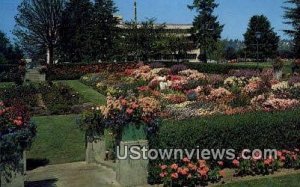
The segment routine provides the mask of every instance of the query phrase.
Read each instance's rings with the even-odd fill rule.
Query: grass
[[[293,63],[290,61],[288,62],[287,62],[284,64],[283,71],[285,74],[289,74],[292,73],[291,64]],[[259,67],[262,68],[272,68],[273,66],[272,67],[272,62],[259,62]],[[255,62],[241,62],[243,63],[238,63],[235,65],[244,65],[256,67],[257,65],[257,63]]]
[[[267,178],[250,180],[246,181],[241,181],[232,183],[224,184],[226,185],[221,185],[219,186],[226,187],[282,187],[286,186],[291,187],[299,187],[300,181],[300,174],[290,174],[292,175],[287,175],[278,177],[268,176]]]
[[[101,94],[95,90],[88,86],[83,84],[78,80],[67,80],[63,81],[58,81],[66,84],[69,86],[79,93],[79,94],[83,96],[83,97],[86,102],[90,102],[98,105],[102,105],[106,104],[106,97]]]
[[[31,149],[27,154],[27,158],[33,160],[45,160],[49,161],[49,164],[54,164],[67,163],[79,161],[83,161],[85,158],[85,136],[83,131],[81,131],[76,123],[76,115],[62,115],[60,116],[53,116],[33,117],[32,121],[34,121],[37,125],[37,136],[34,141]]]
[[[15,85],[15,83],[11,82],[4,82],[0,83],[0,89],[4,89],[9,88]]]

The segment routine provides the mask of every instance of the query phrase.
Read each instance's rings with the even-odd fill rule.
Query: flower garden
[[[273,69],[269,68],[260,69],[239,67],[221,68],[219,72],[213,67],[203,69],[186,63],[171,65],[156,62],[147,64],[143,63],[134,63],[116,67],[108,64],[49,67],[44,71],[53,73],[48,83],[26,83],[21,86],[10,86],[0,89],[1,99],[0,115],[1,119],[1,140],[0,148],[7,154],[1,155],[1,169],[5,168],[10,171],[20,171],[16,161],[21,159],[21,153],[29,148],[36,133],[35,126],[30,121],[30,116],[46,116],[76,114],[82,116],[77,119],[78,124],[88,138],[98,136],[103,137],[105,144],[105,161],[116,162],[116,148],[123,141],[147,140],[151,149],[171,149],[180,148],[191,150],[195,148],[204,149],[233,149],[237,151],[234,159],[227,159],[207,160],[195,158],[189,158],[186,154],[183,159],[174,159],[166,160],[162,159],[150,160],[147,169],[147,184],[163,184],[167,186],[204,186],[216,183],[221,184],[231,178],[238,178],[248,176],[256,176],[269,175],[286,170],[300,169],[299,135],[300,131],[300,79],[300,75],[285,75],[282,80],[277,80]],[[81,92],[71,87],[63,81],[50,81],[50,80],[78,79],[83,84],[106,97],[106,105],[101,105],[91,102],[86,102]],[[263,158],[260,154],[245,160],[239,155],[246,149],[267,149],[276,149],[278,157]],[[10,178],[9,171],[6,177]],[[68,68],[70,73],[66,74]]]

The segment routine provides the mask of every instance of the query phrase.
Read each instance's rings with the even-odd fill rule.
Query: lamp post
[[[259,64],[259,41],[261,38],[262,37],[262,33],[257,31],[256,33],[255,31],[255,36],[257,44],[256,45],[256,54],[257,68],[258,70]]]

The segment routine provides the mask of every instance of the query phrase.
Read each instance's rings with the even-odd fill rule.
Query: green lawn
[[[81,95],[82,95],[85,101],[94,103],[99,105],[103,105],[106,104],[106,97],[101,94],[95,90],[88,86],[83,84],[78,80],[68,80],[64,81],[58,81],[66,84],[69,86],[79,93]]]
[[[228,184],[222,185],[219,186],[222,187],[220,186],[227,187],[299,187],[300,185],[300,174],[293,174],[284,176],[276,177],[272,177],[272,176],[262,179],[258,179],[246,181],[242,181]]]
[[[288,63],[287,61],[284,65],[283,72],[287,74],[290,73],[292,73],[291,65],[292,63],[290,60]],[[273,66],[272,67],[272,62],[259,62],[259,67],[264,68],[272,68]],[[255,62],[241,62],[243,63],[238,63],[235,65],[244,65],[256,67],[257,65],[257,63]]]
[[[39,160],[49,160],[49,164],[68,163],[78,161],[83,161],[85,158],[85,139],[84,132],[80,130],[76,122],[76,115],[68,115],[66,116],[62,115],[60,116],[53,116],[33,117],[32,121],[34,121],[37,125],[37,136],[33,143],[32,147],[27,154],[28,159]]]

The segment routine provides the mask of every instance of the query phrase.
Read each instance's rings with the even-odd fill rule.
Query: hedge
[[[187,66],[188,68],[197,70],[200,72],[204,73],[219,74],[228,74],[231,70],[246,69],[253,70],[257,70],[257,67],[252,65],[238,64],[219,64],[203,63],[187,62],[183,62],[180,64],[183,64]],[[161,62],[164,64],[168,67],[172,66],[173,65],[178,64],[180,63],[172,62]],[[261,67],[258,68],[261,72],[263,68]]]
[[[204,149],[235,149],[236,154],[244,149],[248,149],[252,150],[257,149],[280,149],[278,150],[287,149],[292,150],[300,147],[300,109],[295,109],[289,111],[268,113],[264,112],[258,112],[228,116],[218,116],[207,118],[197,118],[178,121],[164,121],[157,136],[154,137],[150,143],[150,148],[163,149],[177,149],[181,148],[190,150],[195,148]],[[159,173],[157,173],[156,164],[165,162],[167,163],[171,161],[163,161],[158,160],[149,162],[151,163],[149,170],[149,183],[157,182]]]

